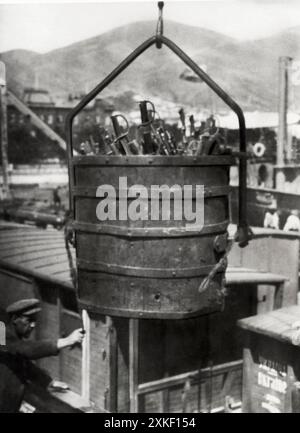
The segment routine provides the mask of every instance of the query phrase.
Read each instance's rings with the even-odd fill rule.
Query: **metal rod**
[[[8,167],[8,144],[7,121],[7,98],[6,85],[0,85],[0,127],[1,133],[0,137],[1,145],[2,165],[3,193],[3,198],[6,199],[10,198],[9,182]]]
[[[290,63],[292,59],[289,57],[283,57],[285,56],[279,58],[279,116],[278,133],[277,142],[276,163],[279,167],[277,168],[276,179],[276,183],[275,187],[279,189],[283,190],[285,179],[283,168],[286,159],[287,141],[287,122],[288,100],[288,68]]]
[[[137,394],[138,386],[138,369],[139,355],[138,357],[139,352],[138,341],[139,341],[138,337],[139,333],[139,320],[131,318],[129,321],[129,386],[130,408],[130,413],[134,413],[138,412],[138,392]]]

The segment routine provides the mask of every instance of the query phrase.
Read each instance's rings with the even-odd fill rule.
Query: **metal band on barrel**
[[[171,156],[173,157],[158,155],[160,156],[139,156],[141,155],[123,156],[114,155],[108,156],[101,156],[93,155],[91,156],[86,155],[82,156],[74,156],[71,161],[73,167],[85,165],[98,167],[99,169],[103,166],[126,166],[130,165],[135,166],[165,166],[163,167],[172,166],[213,166],[211,165],[232,166],[235,162],[235,158],[230,155],[217,155],[195,156]]]
[[[72,223],[72,227],[78,232],[87,233],[93,233],[106,234],[114,236],[120,236],[129,238],[136,237],[143,237],[147,238],[152,237],[159,237],[163,238],[176,237],[196,237],[211,234],[215,234],[224,233],[227,229],[230,220],[226,220],[216,224],[205,225],[199,232],[195,231],[187,231],[185,226],[181,228],[175,227],[126,227],[104,224],[97,224],[78,222],[76,221]]]
[[[187,268],[156,268],[138,267],[109,264],[98,261],[97,262],[81,259],[77,259],[77,265],[79,269],[86,271],[96,271],[108,273],[115,275],[120,275],[137,277],[166,279],[179,278],[193,278],[201,276],[206,276],[212,269],[215,265],[215,263],[207,266],[202,266]]]
[[[212,197],[227,196],[230,192],[230,186],[226,185],[227,186],[204,186],[204,197]],[[96,195],[96,191],[97,187],[74,187],[72,190],[73,196],[80,197],[88,197],[92,198],[99,199]],[[120,189],[118,188],[114,188],[116,192],[116,197],[118,200]],[[149,200],[151,196],[151,188],[147,188],[148,194]],[[192,191],[192,199],[196,198],[196,193],[194,189]],[[122,190],[122,192],[126,192],[126,197],[128,197],[128,193],[129,189],[125,189],[127,190]]]

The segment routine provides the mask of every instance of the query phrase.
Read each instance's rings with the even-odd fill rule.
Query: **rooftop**
[[[61,285],[73,290],[73,284],[70,276],[69,265],[65,244],[63,231],[52,229],[43,230],[35,227],[11,223],[0,223],[0,267],[9,270],[28,276],[45,280]],[[229,266],[226,273],[226,279],[228,284],[254,284],[258,283],[265,284],[278,284],[285,280],[284,276],[258,270],[239,267],[231,267]],[[265,229],[258,229],[257,236],[284,236],[288,237],[288,233]],[[73,262],[75,263],[75,251],[72,249]]]
[[[28,88],[24,90],[23,101],[28,105],[33,105],[54,106],[54,102],[51,96],[48,91],[43,89],[38,89]]]

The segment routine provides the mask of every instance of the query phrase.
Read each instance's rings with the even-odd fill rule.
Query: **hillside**
[[[300,28],[294,28],[265,39],[242,43],[221,34],[208,30],[173,22],[168,21],[164,22],[164,34],[182,48],[200,65],[206,64],[209,75],[235,99],[246,110],[275,110],[277,105],[278,56],[285,55],[300,59]],[[9,87],[20,95],[24,87],[34,85],[38,80],[38,85],[53,93],[66,94],[81,91],[89,91],[98,83],[134,49],[147,38],[154,35],[156,22],[139,22],[115,29],[95,37],[43,54],[15,50],[0,54],[1,59],[6,62]],[[146,97],[157,96],[191,105],[221,106],[204,84],[189,83],[178,79],[185,66],[178,58],[165,47],[161,50],[152,47],[127,69],[106,91],[110,94],[121,94],[126,91],[131,90]]]

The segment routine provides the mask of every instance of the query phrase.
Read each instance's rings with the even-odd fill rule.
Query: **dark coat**
[[[6,335],[6,346],[0,346],[0,413],[13,413],[18,412],[24,396],[26,383],[30,381],[34,381],[45,387],[49,385],[52,379],[44,372],[30,361],[58,354],[57,342],[48,340],[33,341],[27,340],[20,340],[14,331],[8,327]]]

